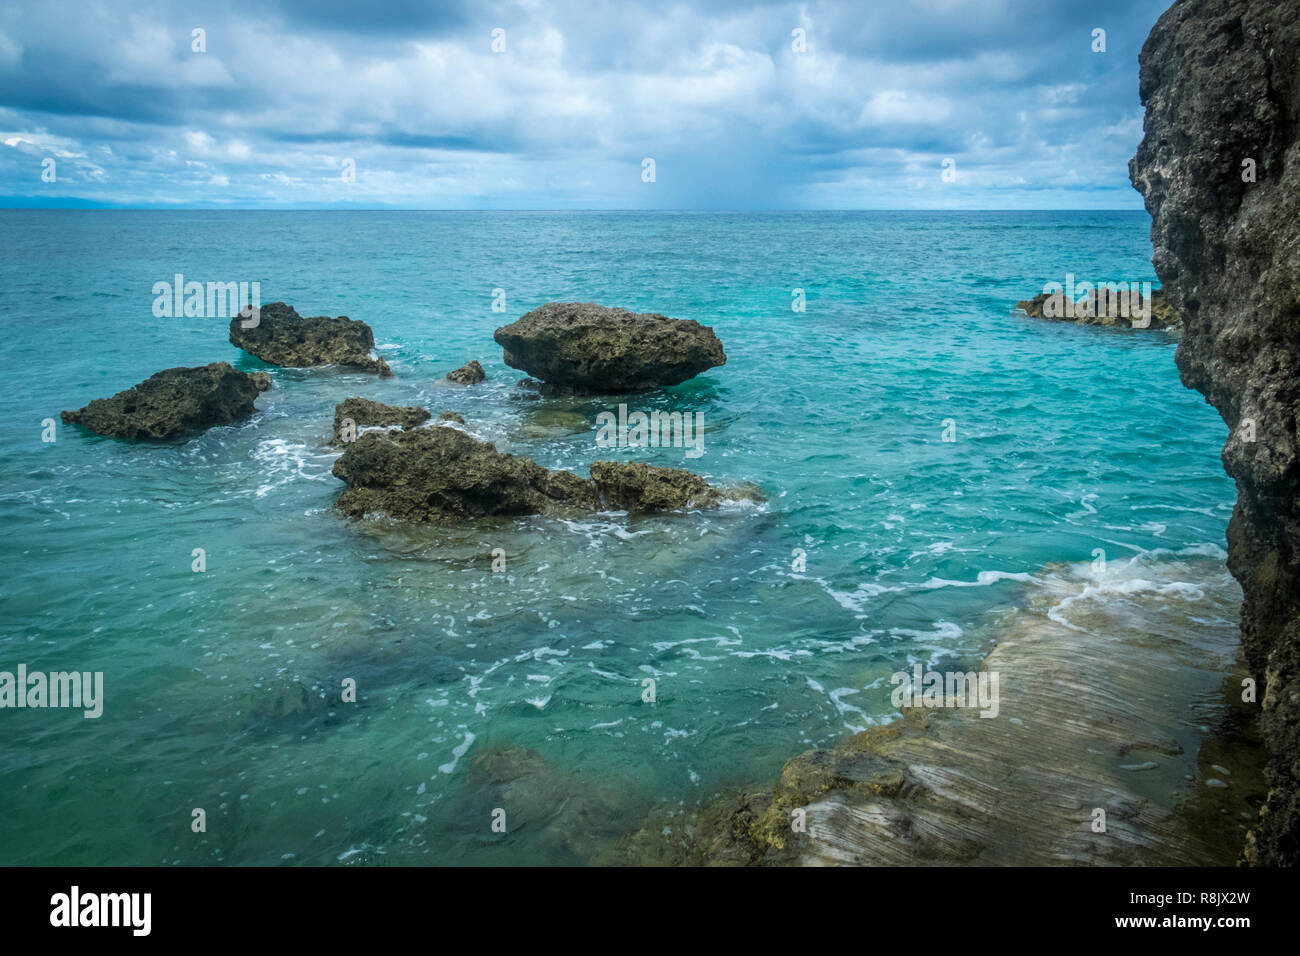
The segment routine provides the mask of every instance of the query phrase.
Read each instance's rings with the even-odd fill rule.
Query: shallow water
[[[54,710],[0,710],[0,863],[583,863],[602,843],[668,806],[694,806],[730,786],[769,783],[791,755],[893,716],[887,675],[916,661],[976,663],[1007,613],[1081,614],[1088,601],[1177,600],[1176,619],[1216,631],[1233,625],[1238,592],[1223,570],[1223,536],[1234,495],[1217,457],[1226,429],[1215,412],[1179,383],[1168,335],[1073,327],[1008,314],[1050,279],[1152,280],[1145,213],[827,213],[823,214],[55,212],[0,212],[6,388],[0,398],[0,510],[4,573],[0,669],[103,671],[107,693],[102,718]],[[761,486],[769,501],[705,514],[490,522],[452,529],[346,522],[328,509],[342,485],[330,475],[332,405],[350,395],[463,413],[473,433],[547,465],[581,472],[594,459],[644,460]],[[41,421],[170,367],[225,360],[249,371],[266,367],[227,343],[227,318],[154,318],[152,286],[180,272],[197,281],[260,281],[262,303],[283,299],[305,314],[346,314],[369,322],[395,379],[332,370],[278,370],[253,419],[173,446],[131,445],[60,425],[56,443],[41,442]],[[701,412],[705,450],[596,448],[595,417],[620,401],[527,399],[491,339],[492,329],[551,299],[593,301],[699,320],[717,329],[729,362],[680,387],[626,399],[631,408]],[[465,389],[439,380],[471,357],[482,361],[490,381]],[[358,681],[358,703],[338,701],[344,678]],[[508,834],[490,831],[493,808],[506,809]],[[207,810],[207,833],[190,831],[193,808]],[[806,290],[807,312],[791,312],[792,289]],[[491,572],[493,548],[506,551],[506,572]],[[207,571],[192,572],[193,548],[206,550]],[[491,312],[495,288],[506,290],[506,313]],[[644,679],[655,680],[655,703],[642,702]]]

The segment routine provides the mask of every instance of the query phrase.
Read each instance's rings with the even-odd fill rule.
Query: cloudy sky
[[[133,0],[8,0],[0,10],[0,206],[538,208],[802,209],[855,208],[1142,208],[1125,167],[1142,135],[1136,54],[1168,0],[869,0],[798,3],[430,0],[233,0],[225,5]],[[1096,29],[1105,30],[1105,52],[1093,52]],[[642,175],[646,158],[654,160],[654,182]]]

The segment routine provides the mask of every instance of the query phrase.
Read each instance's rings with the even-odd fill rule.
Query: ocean
[[[917,665],[972,670],[1017,614],[1096,622],[1096,605],[1156,607],[1173,624],[1233,644],[1240,592],[1225,570],[1224,533],[1236,494],[1218,459],[1227,428],[1202,398],[1179,383],[1171,334],[1077,326],[1011,314],[1049,281],[1154,281],[1145,212],[873,212],[773,213],[0,211],[0,314],[6,341],[0,409],[0,550],[4,575],[0,670],[103,672],[103,715],[52,709],[0,709],[0,864],[582,864],[655,815],[689,812],[739,788],[770,787],[789,757],[897,717],[889,675]],[[333,406],[351,396],[462,414],[471,433],[547,466],[582,473],[593,460],[638,460],[696,471],[715,484],[753,482],[767,498],[709,512],[505,520],[441,527],[344,520],[329,507],[343,485],[331,475]],[[722,339],[728,362],[672,389],[624,397],[541,399],[519,390],[492,331],[547,301],[588,301],[701,321]],[[394,375],[270,368],[227,342],[228,317],[156,317],[153,287],[179,273],[189,281],[259,282],[261,304],[283,299],[304,315],[345,315],[368,322]],[[180,443],[130,444],[43,422],[168,368],[219,361],[273,375],[252,419]],[[596,417],[619,407],[699,414],[704,430],[699,458],[676,448],[597,447]],[[482,362],[488,382],[463,388],[442,378],[471,358]],[[343,681],[356,681],[356,702],[341,699]]]

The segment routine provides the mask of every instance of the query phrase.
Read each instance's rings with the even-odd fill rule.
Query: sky
[[[1127,164],[1142,136],[1137,53],[1168,0],[829,0],[825,2],[428,0],[244,0],[207,4],[144,0],[8,0],[0,9],[0,207],[567,209],[1141,209],[1141,199],[1128,183]]]

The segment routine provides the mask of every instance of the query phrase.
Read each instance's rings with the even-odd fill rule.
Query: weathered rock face
[[[272,387],[269,373],[244,373],[223,362],[190,368],[180,367],[160,371],[144,381],[109,398],[95,400],[79,410],[60,412],[63,423],[81,425],[103,435],[128,439],[167,440],[193,435],[215,425],[228,425],[255,412],[254,400],[259,393]]]
[[[1017,302],[1016,307],[1022,310],[1030,317],[1073,322],[1077,324],[1111,326],[1158,330],[1178,329],[1182,323],[1165,298],[1163,289],[1152,289],[1149,315],[1138,315],[1146,310],[1145,296],[1132,296],[1129,291],[1120,292],[1112,305],[1109,298],[1102,298],[1094,288],[1085,296],[1081,296],[1071,309],[1072,315],[1066,315],[1063,308],[1064,297],[1040,293],[1030,300]]]
[[[333,473],[349,485],[336,502],[337,509],[352,517],[381,513],[399,519],[424,521],[537,514],[574,514],[606,509],[645,512],[712,506],[729,496],[690,472],[638,464],[594,463],[590,480],[565,471],[549,471],[528,458],[501,453],[492,445],[447,426],[392,433],[367,433],[351,444],[334,465]]]
[[[1142,50],[1140,92],[1146,108],[1145,135],[1129,171],[1152,216],[1153,265],[1185,329],[1176,357],[1184,384],[1203,392],[1231,429],[1221,456],[1239,497],[1228,529],[1229,568],[1243,586],[1242,641],[1247,661],[1259,686],[1263,735],[1270,752],[1269,797],[1245,851],[1247,862],[1284,865],[1300,863],[1300,519],[1300,267],[1300,5],[1262,0],[1180,0],[1160,18]]]
[[[366,323],[346,317],[301,317],[292,306],[277,301],[260,308],[256,327],[244,328],[243,323],[252,320],[239,315],[231,319],[229,338],[231,343],[268,363],[285,367],[310,367],[330,364],[378,373],[383,377],[391,376],[391,371],[382,358],[371,358],[370,353],[375,344],[372,330]]]
[[[336,405],[334,421],[333,444],[348,443],[356,438],[360,429],[368,427],[399,427],[406,429],[417,427],[430,419],[432,415],[423,408],[412,406],[393,406],[360,398],[349,398]],[[351,421],[351,430],[347,428]]]
[[[549,303],[495,331],[494,339],[503,347],[505,362],[571,394],[625,393],[678,384],[710,368],[725,364],[726,356],[714,331],[692,320],[679,320],[656,314],[639,314],[589,303]]]
[[[447,379],[457,384],[468,385],[480,383],[486,379],[486,375],[480,363],[476,360],[472,360],[465,365],[448,373]]]

